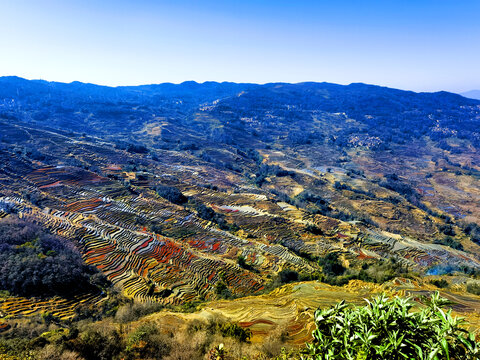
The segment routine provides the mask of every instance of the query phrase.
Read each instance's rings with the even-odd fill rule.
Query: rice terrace
[[[457,4],[427,0],[398,2],[268,1],[123,1],[81,2],[77,0],[36,2],[0,2],[0,21],[3,33],[0,61],[0,360],[401,360],[480,360],[480,102],[478,60],[480,53],[479,3],[469,0]]]

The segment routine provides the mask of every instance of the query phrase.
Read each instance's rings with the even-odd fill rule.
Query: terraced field
[[[74,128],[51,128],[35,123],[19,109],[14,117],[0,120],[0,217],[14,215],[31,221],[74,244],[80,251],[86,263],[99,269],[126,296],[142,302],[155,302],[172,306],[198,301],[212,302],[228,316],[260,336],[287,317],[294,342],[300,343],[308,337],[312,309],[345,297],[356,302],[361,295],[377,291],[375,286],[337,289],[331,293],[328,285],[314,284],[289,285],[268,295],[249,297],[277,287],[282,270],[291,270],[302,276],[323,274],[319,260],[329,253],[336,253],[343,267],[357,271],[390,258],[417,274],[440,273],[445,268],[472,273],[480,271],[480,246],[473,233],[466,231],[467,221],[476,221],[478,211],[478,155],[473,145],[463,144],[464,151],[451,151],[454,141],[440,144],[434,140],[414,139],[392,143],[392,148],[381,147],[381,138],[364,133],[366,115],[354,121],[345,114],[307,107],[292,117],[285,112],[285,105],[259,97],[259,108],[248,93],[237,98],[210,99],[185,110],[181,101],[171,113],[173,117],[152,115],[166,110],[135,107],[143,115],[123,120],[132,126],[121,130],[121,121],[91,119],[91,128],[83,133]],[[92,305],[101,300],[98,294],[90,294],[80,299],[41,299],[4,298],[0,305],[0,315],[12,318],[47,312],[68,320],[75,313],[75,303]],[[463,106],[449,114],[453,117],[460,113],[475,122],[478,105],[460,102]],[[165,187],[185,198],[180,202],[162,196],[159,187]],[[236,311],[230,302],[215,302],[224,297],[238,297]],[[280,305],[271,313],[265,307],[269,301]],[[271,92],[289,93],[289,87],[280,86]],[[296,133],[308,133],[307,140],[295,139]],[[252,306],[251,314],[241,312],[241,306]],[[316,106],[323,109],[324,96]],[[431,291],[427,283],[420,287]]]
[[[28,317],[36,315],[40,315],[49,314],[61,320],[72,320],[76,314],[76,310],[85,305],[94,306],[105,300],[101,295],[82,295],[68,299],[57,297],[47,299],[35,298],[12,297],[6,298],[0,298],[0,313],[2,316],[10,319],[15,318]],[[7,329],[7,324],[4,322],[4,328]],[[0,323],[0,330],[2,327],[2,323]]]
[[[86,262],[102,270],[111,281],[124,289],[126,295],[144,300],[151,299],[173,305],[196,299],[211,300],[215,298],[215,284],[223,280],[234,295],[244,295],[261,291],[266,283],[266,276],[287,267],[306,272],[313,271],[315,267],[294,253],[301,251],[318,254],[336,249],[351,258],[383,258],[395,253],[405,264],[415,267],[429,267],[440,264],[446,260],[451,265],[467,263],[477,267],[477,260],[471,255],[439,245],[427,244],[392,234],[370,230],[363,232],[354,226],[338,222],[328,237],[292,240],[273,236],[277,234],[288,235],[287,230],[282,234],[282,227],[294,228],[303,221],[298,219],[300,210],[290,218],[291,212],[271,203],[263,205],[261,201],[255,204],[259,210],[249,204],[248,211],[237,211],[236,205],[215,205],[219,211],[226,213],[236,223],[253,223],[260,218],[258,230],[250,232],[248,227],[242,227],[243,235],[250,233],[252,238],[239,237],[218,229],[191,213],[159,199],[148,198],[141,194],[117,200],[105,196],[63,203],[61,209],[46,207],[42,209],[15,197],[0,197],[0,202],[12,208],[22,217],[43,225],[56,233],[77,243],[82,250]],[[236,259],[240,254],[256,269],[260,269],[262,276],[255,272],[240,268],[236,263]],[[162,225],[173,237],[167,237],[148,231],[152,223]],[[279,224],[269,222],[283,212],[286,220]],[[58,171],[65,178],[65,168]],[[94,183],[100,187],[106,180]],[[55,178],[49,180],[56,184],[59,180]],[[237,203],[244,199],[237,195]],[[49,176],[55,172],[49,168]]]
[[[321,256],[335,250],[349,263],[370,259],[395,258],[413,269],[424,269],[447,263],[453,266],[466,265],[480,269],[478,256],[444,246],[428,243],[356,222],[348,222],[311,212],[283,201],[267,189],[255,187],[238,174],[209,167],[201,163],[187,165],[167,151],[162,161],[154,161],[114,149],[97,141],[80,141],[52,133],[47,134],[58,143],[48,143],[44,151],[56,159],[59,165],[46,165],[39,162],[30,162],[3,149],[3,163],[0,182],[0,203],[23,218],[31,220],[70,240],[80,248],[86,262],[97,267],[115,284],[121,287],[126,295],[141,300],[154,300],[165,304],[176,305],[195,300],[214,300],[218,283],[224,283],[233,297],[260,293],[278,272],[287,268],[303,273],[319,271],[318,265],[297,255]],[[159,184],[174,186],[196,202],[203,203],[225,218],[226,223],[238,226],[236,231],[223,231],[215,223],[202,219],[192,207],[176,205],[158,196],[153,189]],[[301,169],[297,171],[296,184],[300,181],[306,185],[319,180],[327,184],[343,177],[335,172],[324,174],[318,171]],[[4,125],[3,131],[27,133],[26,143],[47,137],[46,133],[23,126]],[[144,165],[142,171],[125,171],[133,159]],[[73,154],[76,160],[90,165],[83,167],[69,165],[64,160]],[[251,268],[242,268],[236,263],[239,256],[244,257]],[[317,227],[321,233],[315,234],[305,229],[308,225]],[[274,161],[281,161],[281,156],[277,153]],[[215,187],[203,185],[214,182]],[[36,195],[35,201],[27,193]]]
[[[252,342],[261,343],[270,335],[280,330],[287,333],[290,344],[301,345],[311,340],[311,333],[315,328],[313,320],[314,311],[319,307],[324,308],[331,306],[342,300],[359,305],[364,303],[364,299],[385,292],[390,295],[409,296],[418,301],[424,295],[428,295],[438,289],[426,282],[422,283],[400,278],[382,285],[367,283],[360,281],[352,281],[345,287],[330,286],[319,282],[305,282],[286,285],[266,295],[251,296],[233,301],[226,300],[209,302],[200,311],[190,314],[183,314],[166,312],[150,315],[139,322],[156,320],[162,328],[167,330],[181,327],[193,320],[207,321],[212,318],[224,317],[230,321],[238,323],[243,327],[251,330],[253,335]],[[457,316],[467,317],[473,328],[478,328],[480,324],[480,296],[465,295],[459,287],[458,291],[442,291],[441,295],[455,302],[452,309]]]

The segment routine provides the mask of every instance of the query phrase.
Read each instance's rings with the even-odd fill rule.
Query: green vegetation
[[[443,237],[445,238],[435,240],[434,243],[437,244],[445,245],[457,250],[463,250],[463,245],[459,242],[450,236]]]
[[[128,144],[126,148],[126,152],[127,151],[130,153],[144,154],[148,153],[148,149],[143,145],[137,144]]]
[[[86,265],[77,249],[70,243],[59,237],[51,234],[33,223],[13,217],[0,220],[0,289],[14,295],[31,296],[50,296],[57,295],[72,296],[76,294],[87,292],[99,292],[100,287],[106,289],[109,285],[105,277],[95,268]]]
[[[414,308],[409,298],[398,298],[389,299],[384,295],[380,296],[368,301],[366,306],[356,307],[347,305],[343,301],[329,309],[317,310],[315,314],[315,321],[317,328],[313,333],[314,341],[308,344],[304,353],[304,358],[314,360],[355,359],[375,360],[388,359],[407,359],[436,360],[459,359],[468,360],[478,359],[480,354],[480,344],[475,339],[475,335],[463,329],[464,320],[452,317],[450,310],[446,311],[442,309],[450,303],[436,294],[426,301],[427,306],[419,310]]]
[[[255,184],[260,187],[265,182],[267,177],[274,176],[280,177],[289,176],[294,177],[296,173],[292,171],[288,171],[281,168],[280,166],[276,165],[261,164],[258,168],[257,172],[255,174]]]
[[[221,298],[228,299],[232,297],[232,294],[230,290],[227,285],[227,281],[226,280],[225,275],[222,271],[219,275],[220,279],[221,280],[217,282],[215,286],[215,294]]]
[[[338,253],[330,252],[324,257],[319,260],[319,265],[322,266],[322,270],[325,275],[328,276],[332,277],[339,276],[345,273],[346,269],[340,262]]]
[[[439,288],[447,288],[449,286],[449,282],[447,280],[443,279],[435,279],[429,282],[431,283],[431,284]]]
[[[466,288],[468,292],[473,294],[476,295],[480,295],[480,284],[478,283],[468,283]]]
[[[245,257],[241,256],[238,256],[237,260],[237,264],[244,269],[251,271],[255,271],[254,267],[250,264],[247,263]]]
[[[131,302],[123,305],[118,308],[115,315],[115,319],[120,322],[125,323],[137,320],[144,316],[153,313],[161,311],[164,307],[163,305],[154,302],[148,303]]]
[[[452,225],[450,224],[446,224],[439,226],[439,231],[443,233],[444,235],[451,236],[455,236],[455,232]]]
[[[295,282],[299,280],[299,275],[297,271],[290,269],[284,269],[278,273],[279,277],[282,284],[290,283],[291,282]]]
[[[159,327],[151,323],[142,325],[127,336],[125,350],[126,359],[139,359],[162,358],[169,354],[171,351],[171,339],[166,335],[161,333]]]
[[[347,269],[343,266],[335,253],[330,253],[319,260],[319,263],[323,268],[324,277],[320,280],[331,285],[341,286],[346,284],[351,280],[357,279],[363,281],[377,283],[381,284],[397,277],[412,277],[412,275],[407,267],[404,266],[393,258],[386,260],[380,260],[374,263],[363,263],[360,270],[352,269]]]
[[[322,229],[318,227],[317,226],[312,224],[308,224],[305,228],[306,231],[311,233],[315,235],[322,235],[324,234]]]
[[[469,235],[472,241],[478,244],[480,244],[480,226],[474,223],[470,223],[465,226],[464,231],[467,235]]]
[[[235,232],[240,229],[235,223],[231,224],[226,221],[224,215],[220,213],[215,212],[212,208],[201,203],[197,203],[195,206],[195,210],[196,210],[199,217],[205,220],[213,222],[217,224],[219,228],[223,230]]]
[[[221,335],[225,337],[231,337],[236,339],[241,342],[248,342],[251,337],[252,333],[251,333],[250,329],[245,329],[234,323],[220,323],[216,325],[216,326]]]
[[[193,320],[187,323],[185,327],[178,328],[174,332],[168,331],[155,321],[149,321],[143,322],[139,325],[123,325],[119,327],[114,323],[106,321],[100,326],[93,323],[85,323],[80,327],[57,328],[53,329],[44,324],[40,325],[33,321],[30,325],[23,324],[13,329],[5,336],[0,336],[0,359],[17,360],[109,360],[186,359],[202,359],[222,342],[238,348],[237,355],[230,351],[234,359],[238,359],[245,355],[238,351],[246,350],[253,354],[255,347],[250,344],[251,331],[220,317],[214,316],[205,321]],[[248,356],[249,360],[254,357]]]
[[[162,197],[171,202],[178,205],[182,205],[186,203],[188,201],[187,197],[183,195],[181,191],[174,187],[166,186],[165,185],[161,185],[156,187],[157,194]]]

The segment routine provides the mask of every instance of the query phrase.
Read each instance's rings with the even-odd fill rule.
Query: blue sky
[[[80,1],[60,0],[27,1],[19,0],[0,0],[0,75],[14,75],[30,78],[69,82],[75,80],[110,85],[132,85],[149,83],[194,81],[276,82],[325,81],[339,83],[363,82],[419,91],[447,90],[457,92],[480,88],[480,0],[344,0],[290,1],[276,0],[210,1],[84,0]]]

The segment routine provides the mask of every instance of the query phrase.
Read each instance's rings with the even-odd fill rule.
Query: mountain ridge
[[[12,81],[25,83],[29,82],[34,83],[47,84],[55,86],[89,86],[101,88],[118,89],[124,89],[128,90],[137,88],[162,87],[184,87],[188,88],[192,86],[219,85],[232,85],[245,86],[266,87],[270,87],[278,85],[333,85],[341,87],[354,87],[358,86],[365,87],[374,87],[418,94],[429,94],[446,93],[459,95],[463,97],[468,97],[463,94],[478,93],[480,90],[473,90],[461,93],[456,93],[444,90],[432,91],[417,91],[405,89],[399,89],[388,86],[359,82],[355,82],[347,84],[341,84],[329,82],[315,81],[305,81],[292,83],[288,82],[275,82],[259,83],[223,81],[213,81],[207,80],[203,82],[198,82],[194,80],[187,80],[177,83],[168,82],[133,85],[118,85],[116,86],[104,85],[88,82],[84,82],[75,80],[70,82],[51,81],[43,79],[27,79],[19,76],[11,75],[6,76],[0,76],[0,83]],[[478,101],[478,98],[473,99]]]
[[[474,99],[480,100],[480,90],[472,90],[465,92],[461,93],[462,96]]]

